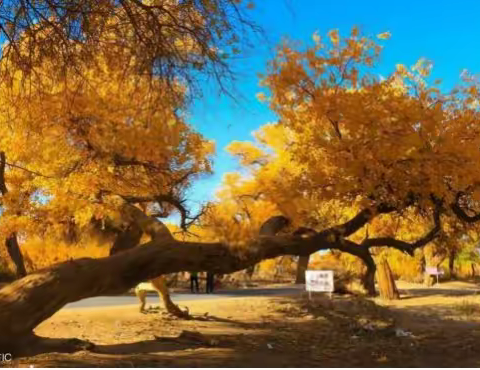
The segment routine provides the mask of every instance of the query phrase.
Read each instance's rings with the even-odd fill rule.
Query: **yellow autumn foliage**
[[[10,80],[3,80],[0,84],[0,146],[7,156],[6,180],[9,192],[3,199],[3,210],[0,231],[7,234],[14,230],[38,235],[60,229],[72,218],[79,227],[85,227],[92,219],[118,219],[119,202],[109,195],[144,197],[179,192],[188,187],[195,176],[211,172],[211,157],[215,150],[214,143],[193,130],[185,120],[181,112],[184,106],[185,88],[179,83],[173,85],[161,79],[139,74],[124,74],[123,63],[129,63],[129,56],[115,50],[112,45],[112,59],[100,54],[92,63],[83,65],[81,73],[64,76],[57,71],[54,59],[44,58],[37,69],[42,78],[33,82],[28,90],[24,88],[25,72],[18,68]],[[0,68],[9,68],[7,58]]]
[[[431,63],[423,58],[409,70],[401,64],[392,75],[380,82],[370,70],[378,59],[382,48],[373,40],[357,36],[355,31],[349,36],[340,39],[338,31],[330,31],[331,46],[316,44],[300,51],[287,42],[280,46],[276,58],[270,62],[268,73],[263,76],[262,84],[268,89],[267,99],[269,107],[280,117],[277,125],[289,132],[292,142],[288,150],[295,163],[293,168],[303,168],[295,185],[302,191],[309,191],[309,184],[315,184],[317,193],[323,200],[336,199],[350,204],[360,198],[365,205],[383,203],[401,206],[414,193],[421,203],[428,203],[432,193],[448,202],[453,201],[456,192],[467,188],[480,180],[480,172],[478,168],[480,136],[472,122],[480,118],[479,111],[471,106],[471,100],[478,100],[478,89],[472,89],[472,82],[458,86],[459,94],[454,91],[443,94],[437,89],[428,87],[425,78],[431,74]],[[300,181],[302,177],[310,179],[309,183]]]

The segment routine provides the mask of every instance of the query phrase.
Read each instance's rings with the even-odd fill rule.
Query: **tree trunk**
[[[425,280],[426,263],[426,259],[424,250],[421,251],[420,268],[420,278],[421,276],[422,280],[419,280],[424,282]]]
[[[26,276],[26,270],[23,257],[18,242],[16,233],[11,233],[5,241],[5,245],[8,253],[14,264],[16,269],[16,277],[22,277]],[[8,193],[8,189],[6,185],[5,176],[6,159],[5,152],[0,151],[0,192],[3,197]]]
[[[353,255],[358,257],[362,260],[366,267],[366,272],[362,279],[362,284],[368,296],[376,296],[375,285],[375,281],[376,265],[374,260],[371,254],[369,249],[354,248],[350,248],[346,245],[341,245],[336,248],[341,251],[346,252]]]
[[[456,252],[455,250],[451,250],[449,253],[449,262],[448,260],[449,268],[450,278],[452,279],[456,279],[456,274],[454,268],[454,264],[456,256]]]
[[[386,259],[382,259],[379,264],[377,271],[378,282],[379,286],[380,298],[387,300],[392,300],[399,299],[399,293],[396,286],[394,278],[388,263]]]
[[[372,257],[372,263],[370,263],[366,265],[367,269],[365,274],[362,279],[362,283],[363,287],[369,296],[376,296],[375,283],[376,266]]]
[[[320,249],[330,249],[333,245],[328,242],[328,234],[320,233],[312,237],[304,239],[293,236],[275,237],[264,237],[253,240],[248,248],[240,248],[219,243],[180,242],[169,238],[156,237],[150,242],[111,256],[97,259],[85,258],[64,262],[36,272],[16,281],[0,290],[0,348],[6,352],[18,353],[29,348],[26,344],[35,342],[35,348],[42,348],[45,343],[32,335],[34,328],[68,303],[96,296],[121,294],[141,282],[154,279],[161,275],[185,271],[211,271],[215,273],[229,273],[242,270],[265,259],[273,258],[284,255],[310,254]]]
[[[27,274],[24,262],[24,259],[18,243],[17,234],[13,232],[5,241],[6,248],[9,255],[15,266],[16,270],[15,274],[19,278],[26,276]]]
[[[299,256],[298,260],[297,265],[296,277],[295,284],[304,284],[306,283],[305,278],[305,273],[308,268],[310,257],[310,255],[306,255],[304,256]]]
[[[246,275],[247,275],[249,280],[252,280],[255,270],[256,265],[255,265],[248,267],[246,270]]]
[[[284,267],[283,265],[285,257],[280,257],[282,258],[279,258],[275,266],[274,276],[273,274],[274,281],[275,280],[276,280],[283,276]]]

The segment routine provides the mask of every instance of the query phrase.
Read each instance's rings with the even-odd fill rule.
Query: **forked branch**
[[[413,256],[415,249],[419,248],[424,246],[436,238],[441,230],[441,214],[443,210],[442,202],[438,200],[435,203],[434,213],[433,215],[434,221],[434,225],[432,229],[424,236],[413,243],[407,242],[390,237],[370,238],[364,240],[360,245],[367,248],[376,247],[391,247]]]

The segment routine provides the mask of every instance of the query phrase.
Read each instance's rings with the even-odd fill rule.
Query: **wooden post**
[[[392,300],[399,299],[399,293],[395,284],[394,278],[387,261],[386,258],[382,258],[382,259],[378,265],[377,270],[377,275],[379,287],[380,295],[381,299]]]

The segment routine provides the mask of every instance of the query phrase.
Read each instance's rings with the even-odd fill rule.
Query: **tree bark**
[[[27,275],[23,256],[18,243],[17,234],[13,232],[5,241],[6,248],[9,255],[11,259],[14,264],[16,269],[15,273],[17,278],[21,278]]]
[[[367,262],[363,262],[366,263],[366,269],[367,267],[365,274],[362,279],[362,283],[363,287],[367,293],[370,297],[376,296],[375,283],[376,266],[374,261],[372,257],[370,262],[370,260]]]
[[[366,272],[362,279],[362,284],[368,296],[376,296],[375,283],[376,264],[371,254],[369,249],[364,249],[349,245],[349,241],[345,241],[340,245],[335,248],[339,250],[353,255],[358,257],[362,260],[366,267]]]
[[[380,261],[377,271],[377,274],[379,287],[380,297],[386,300],[395,300],[400,298],[399,293],[396,286],[394,278],[388,263],[385,258]]]
[[[255,271],[255,267],[257,266],[254,265],[249,267],[248,267],[245,272],[246,272],[246,276],[247,275],[249,280],[251,280],[253,277]]]
[[[456,252],[455,250],[451,250],[449,253],[449,259],[448,264],[449,262],[449,268],[450,278],[452,279],[456,279],[456,273],[454,267],[455,267],[454,264],[456,256]]]
[[[310,257],[310,255],[306,255],[304,256],[299,256],[298,262],[297,263],[297,267],[295,284],[305,284],[305,273],[308,268]]]
[[[279,258],[276,265],[275,266],[274,276],[273,276],[275,280],[279,279],[279,278],[283,277],[284,273],[284,265],[285,257],[280,257],[282,258]]]

